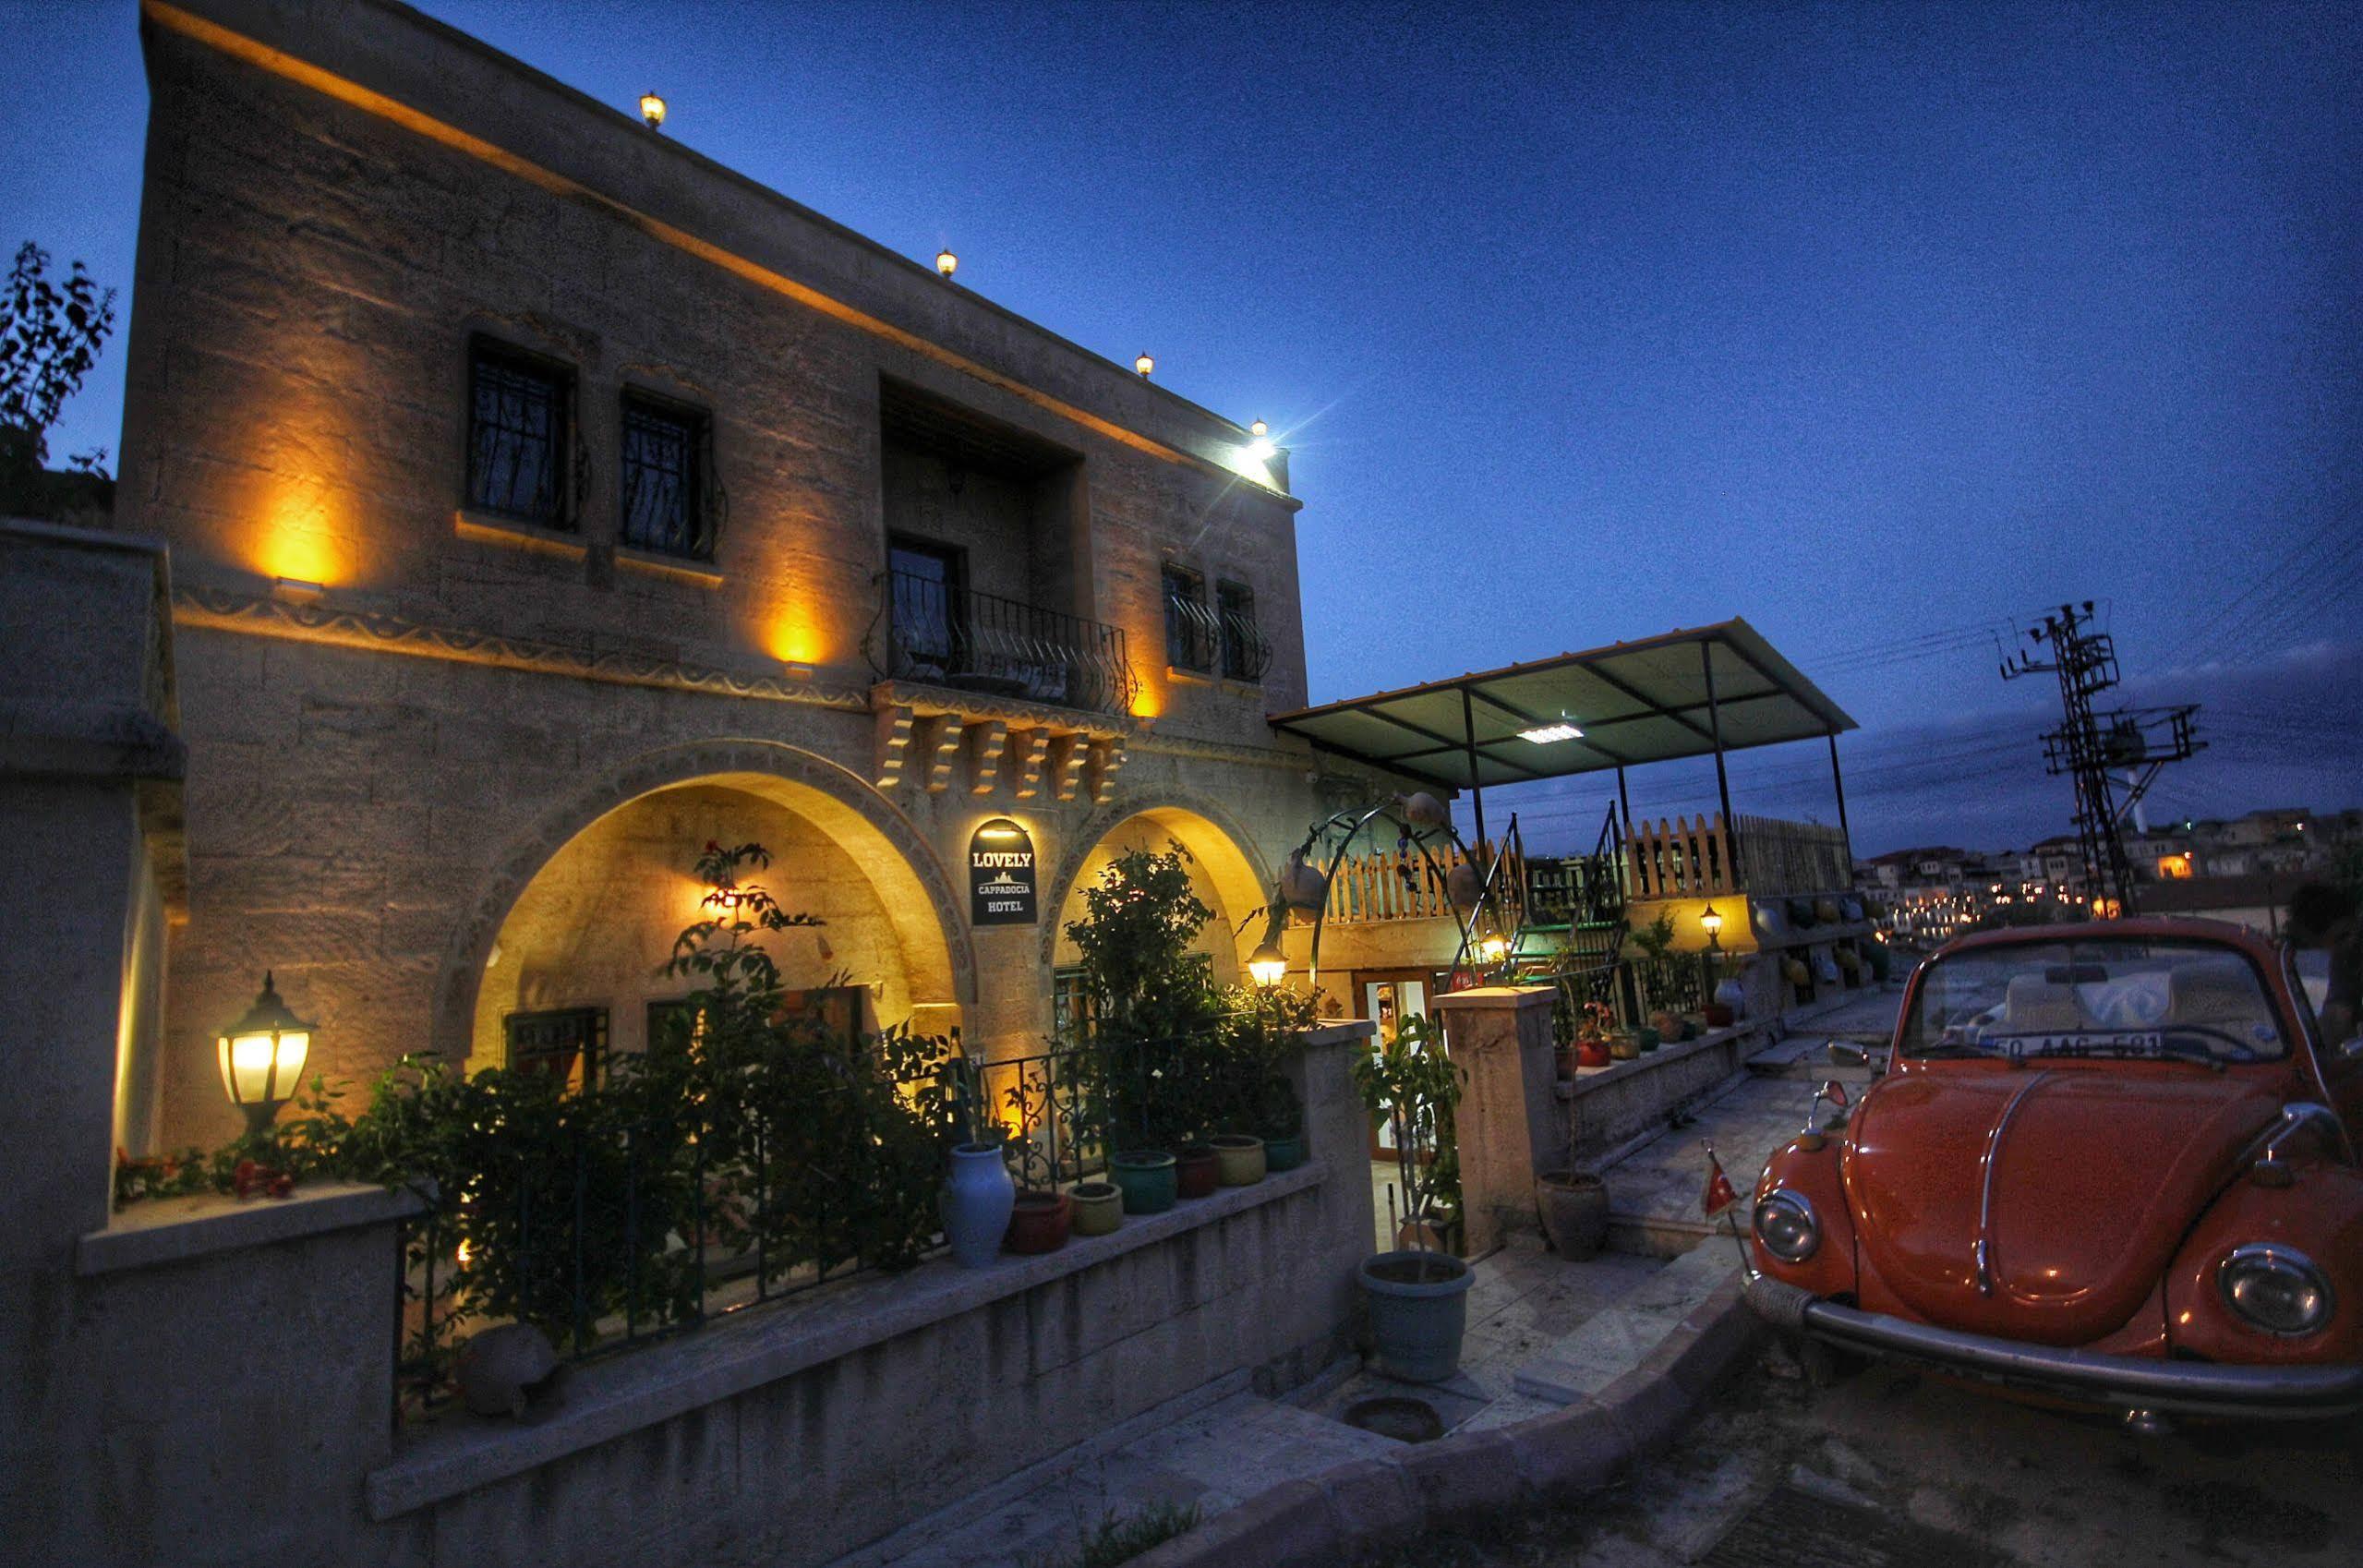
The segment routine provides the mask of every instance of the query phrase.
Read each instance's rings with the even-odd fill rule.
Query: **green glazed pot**
[[[1656,1051],[1662,1042],[1660,1031],[1654,1027],[1643,1026],[1637,1031],[1640,1051],[1645,1054]]]
[[[1161,1150],[1117,1152],[1110,1158],[1109,1179],[1123,1191],[1123,1212],[1133,1214],[1163,1212],[1173,1208],[1179,1195],[1175,1156]]]
[[[1267,1171],[1275,1173],[1293,1169],[1303,1164],[1308,1157],[1308,1149],[1305,1134],[1301,1131],[1284,1137],[1267,1139],[1265,1145]]]

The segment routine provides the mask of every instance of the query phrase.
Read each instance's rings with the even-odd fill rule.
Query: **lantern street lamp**
[[[957,269],[958,261],[957,255],[947,248],[939,251],[935,259],[935,266],[940,277],[947,282],[951,280]]]
[[[1497,933],[1488,935],[1479,941],[1477,950],[1481,962],[1489,968],[1498,966],[1505,960],[1510,951],[1510,942],[1504,937]]]
[[[1700,923],[1707,938],[1710,949],[1719,949],[1719,935],[1724,923],[1724,917],[1709,904],[1700,916]]]
[[[298,1019],[277,994],[271,972],[267,971],[264,986],[251,1007],[216,1039],[219,1066],[226,1094],[247,1116],[249,1133],[259,1133],[270,1126],[280,1106],[296,1093],[307,1055],[312,1025]]]
[[[1267,988],[1278,984],[1284,977],[1287,966],[1285,959],[1273,938],[1268,935],[1252,953],[1248,962],[1248,972],[1257,984]]]
[[[1151,356],[1144,353],[1136,357],[1135,369],[1144,380],[1150,377],[1154,368],[1154,361]]]
[[[648,127],[653,131],[660,129],[667,114],[666,100],[651,90],[641,95],[639,102],[641,114]]]

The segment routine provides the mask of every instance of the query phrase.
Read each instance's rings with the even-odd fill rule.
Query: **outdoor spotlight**
[[[1135,369],[1144,380],[1150,377],[1154,368],[1154,361],[1151,356],[1144,353],[1136,357]]]
[[[1267,987],[1279,983],[1285,975],[1287,966],[1284,957],[1273,938],[1268,935],[1252,953],[1248,962],[1248,973],[1258,985]]]
[[[313,1026],[299,1019],[277,995],[271,971],[266,971],[265,984],[251,1007],[217,1038],[218,1063],[226,1094],[247,1116],[249,1133],[259,1133],[271,1124],[280,1106],[294,1096],[299,1086]]]
[[[666,117],[667,106],[665,99],[652,91],[644,93],[639,100],[640,112],[648,127],[653,131],[660,128]]]
[[[1711,947],[1719,946],[1719,934],[1724,923],[1724,917],[1710,905],[1701,914],[1700,923]]]
[[[946,248],[939,251],[935,259],[935,266],[940,276],[946,281],[951,280],[958,267],[958,259],[955,253]]]

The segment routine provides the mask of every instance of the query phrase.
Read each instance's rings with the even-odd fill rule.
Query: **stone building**
[[[1236,975],[1276,862],[1334,798],[1368,789],[1264,722],[1304,703],[1304,659],[1286,459],[1216,416],[448,28],[386,0],[291,6],[257,0],[184,0],[142,13],[151,96],[116,525],[169,543],[180,723],[187,745],[186,911],[171,934],[166,1024],[126,1118],[131,1142],[211,1142],[234,1126],[214,1078],[212,1034],[250,1001],[265,970],[318,1030],[317,1069],[352,1080],[414,1052],[581,1068],[593,1053],[633,1050],[685,984],[658,972],[676,932],[699,913],[691,862],[707,839],[766,844],[774,893],[828,923],[782,943],[781,959],[812,1007],[867,1027],[959,1028],[996,1055],[1031,1050],[1055,1025],[1064,917],[1076,885],[1118,846],[1180,841],[1202,878],[1219,972]],[[971,898],[972,851],[1030,850],[1032,899]]]

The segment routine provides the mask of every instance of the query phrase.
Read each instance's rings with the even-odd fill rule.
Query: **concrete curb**
[[[1742,1277],[1737,1272],[1686,1317],[1640,1364],[1593,1396],[1513,1426],[1457,1436],[1345,1465],[1274,1488],[1133,1560],[1134,1568],[1252,1568],[1344,1560],[1377,1543],[1605,1488],[1637,1460],[1665,1447],[1693,1417],[1713,1391],[1742,1367],[1766,1333],[1762,1321],[1743,1301]]]

